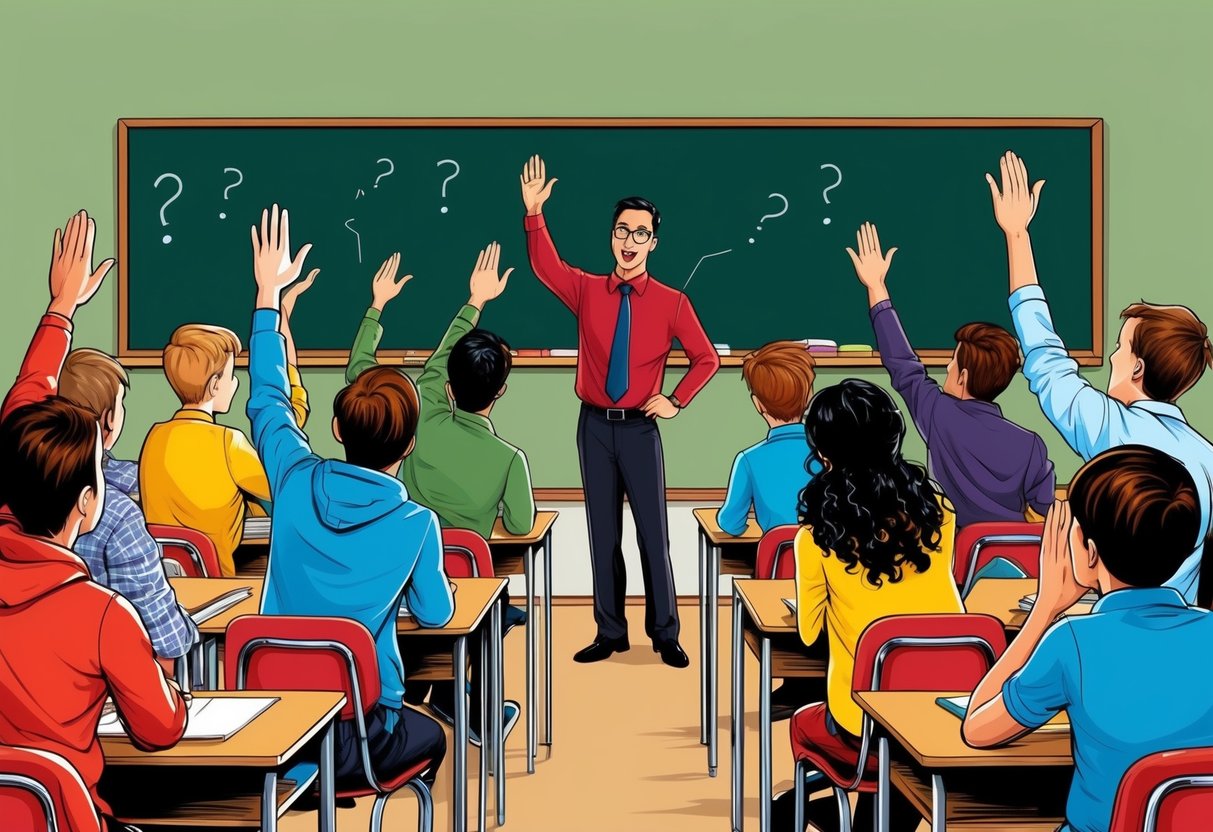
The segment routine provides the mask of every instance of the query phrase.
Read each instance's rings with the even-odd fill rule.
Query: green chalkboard
[[[657,279],[687,291],[711,339],[736,351],[779,338],[827,338],[842,343],[872,343],[865,300],[844,250],[864,219],[877,222],[883,243],[900,247],[889,282],[912,342],[922,350],[947,350],[957,326],[975,319],[1007,324],[1005,246],[992,214],[984,172],[996,170],[999,155],[1010,147],[1026,159],[1031,177],[1049,180],[1032,229],[1037,260],[1067,345],[1093,362],[1099,360],[1102,251],[1102,123],[1097,120],[986,120],[562,121],[268,120],[125,120],[119,123],[120,237],[120,355],[154,361],[174,328],[185,322],[219,323],[247,337],[253,296],[249,228],[264,207],[277,202],[291,211],[293,244],[314,243],[307,265],[323,272],[296,310],[293,326],[305,362],[334,363],[347,348],[370,298],[369,283],[380,261],[396,249],[415,279],[385,313],[385,350],[431,349],[467,293],[467,279],[479,248],[495,239],[502,243],[502,264],[518,267],[504,296],[489,307],[481,324],[502,334],[516,350],[576,347],[575,319],[535,278],[527,261],[518,176],[528,156],[539,152],[558,181],[545,210],[549,226],[565,261],[601,274],[612,268],[609,240],[612,206],[621,196],[644,195],[663,212],[659,246],[649,261]]]

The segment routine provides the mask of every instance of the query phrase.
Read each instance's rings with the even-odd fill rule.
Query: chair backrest
[[[60,755],[36,749],[0,746],[0,814],[5,832],[101,832],[100,820],[88,790],[74,767]]]
[[[222,575],[216,548],[212,540],[200,531],[184,527],[155,524],[147,524],[149,534],[155,539],[161,550],[162,559],[176,565],[184,577],[218,577]],[[166,564],[166,571],[172,568]]]
[[[345,693],[347,701],[339,718],[350,719],[364,715],[374,707],[380,697],[380,681],[374,640],[365,625],[351,619],[331,617],[247,615],[234,619],[226,629],[225,658],[225,685],[227,689],[333,691]]]
[[[800,527],[796,525],[780,525],[772,528],[765,532],[758,545],[756,557],[754,577],[758,579],[789,579],[795,577],[794,539]]]
[[[444,555],[444,568],[448,577],[455,578],[478,577],[494,577],[494,572],[490,549],[486,540],[474,531],[464,529],[444,528],[442,532]]]
[[[1159,752],[1140,759],[1127,771],[1119,784],[1109,832],[1152,832],[1165,830],[1177,832],[1209,828],[1213,809],[1213,748],[1193,748],[1180,750]]]
[[[856,650],[853,679],[853,690],[972,690],[1006,648],[1005,631],[1002,622],[991,615],[960,613],[951,614],[897,615],[879,619],[868,626],[861,635]]]
[[[1043,531],[1043,523],[1011,521],[978,523],[971,524],[959,530],[955,541],[954,576],[962,598],[967,596],[978,571],[996,557],[1002,557],[1018,565],[1028,576],[1039,577],[1039,552]]]

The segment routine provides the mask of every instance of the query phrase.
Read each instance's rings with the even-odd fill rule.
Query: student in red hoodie
[[[109,816],[109,807],[96,790],[105,762],[96,734],[106,697],[111,696],[133,742],[148,750],[172,747],[184,733],[187,711],[185,698],[158,664],[147,633],[130,603],[117,593],[91,581],[86,565],[70,550],[78,536],[94,528],[105,500],[100,428],[95,415],[54,395],[54,384],[69,346],[73,312],[93,295],[113,261],[91,270],[94,224],[82,210],[69,221],[66,232],[56,231],[50,276],[51,303],[36,332],[17,379],[0,412],[0,656],[0,743],[60,753],[78,770],[109,830],[125,829]]]

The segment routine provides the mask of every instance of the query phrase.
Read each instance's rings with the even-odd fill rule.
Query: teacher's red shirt
[[[660,283],[646,272],[628,282],[635,288],[631,296],[631,333],[629,349],[629,390],[617,403],[604,392],[610,353],[620,307],[619,278],[615,275],[589,274],[562,261],[541,214],[524,218],[530,262],[537,276],[577,317],[579,345],[575,390],[581,401],[599,408],[638,408],[661,390],[666,361],[676,337],[690,360],[690,367],[672,394],[684,406],[688,405],[720,367],[719,357],[701,324],[689,299],[682,292]]]

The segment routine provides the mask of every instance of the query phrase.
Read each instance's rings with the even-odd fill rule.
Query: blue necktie
[[[631,322],[630,296],[634,287],[626,283],[621,283],[618,288],[621,296],[619,311],[610,353],[605,389],[612,402],[617,402],[627,393],[629,386],[629,349]]]

